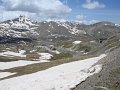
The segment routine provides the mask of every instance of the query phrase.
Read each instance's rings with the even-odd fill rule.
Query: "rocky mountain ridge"
[[[23,50],[26,52],[23,54],[34,52],[34,53],[39,52],[46,52],[52,54],[53,56],[59,53],[67,52],[68,57],[69,56],[73,56],[89,54],[97,52],[99,54],[105,52],[107,52],[118,47],[119,47],[119,43],[120,37],[119,38],[120,30],[120,25],[109,22],[101,22],[89,25],[87,25],[79,23],[64,21],[65,22],[55,21],[48,21],[34,22],[26,17],[25,16],[21,16],[12,20],[8,20],[0,23],[0,45],[1,47],[0,52],[7,51],[6,47],[7,48],[9,48],[9,50],[17,52],[19,50]],[[13,47],[17,48],[16,50],[14,49],[13,48]]]
[[[1,23],[0,24],[0,30],[1,28],[0,33],[1,40],[0,43],[11,43],[9,42],[14,43],[16,43],[22,40],[25,41],[23,40],[27,41],[31,41],[32,39],[36,39],[36,36],[40,35],[33,29],[36,29],[37,25],[32,23],[30,20],[31,19],[29,19],[24,16],[21,16],[17,18],[12,20],[8,20]]]

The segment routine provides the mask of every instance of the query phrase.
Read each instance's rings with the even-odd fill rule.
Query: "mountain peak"
[[[28,22],[32,21],[30,19],[25,16],[20,15],[17,19],[18,19],[18,21],[22,23]]]
[[[12,20],[11,21],[11,22],[15,22],[24,23],[29,23],[27,22],[31,23],[30,22],[32,23],[30,19],[25,16],[20,15],[19,17]]]
[[[29,28],[33,27],[37,25],[33,23],[30,19],[25,16],[20,15],[20,16],[14,19],[5,21],[0,24],[0,27],[15,28],[19,28],[26,29],[31,29]],[[7,25],[7,26],[6,27],[6,25]]]

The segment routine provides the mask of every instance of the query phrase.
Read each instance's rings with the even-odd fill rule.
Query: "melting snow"
[[[97,65],[93,67],[90,67],[102,58],[106,56],[107,55],[100,55],[102,56],[87,59],[85,60],[73,62],[57,66],[51,68],[43,71],[39,71],[39,72],[28,75],[26,75],[9,79],[0,81],[0,86],[1,90],[69,90],[74,87],[78,84],[83,81],[88,77],[93,74],[98,73],[101,71],[102,67],[102,65]]]
[[[120,27],[120,24],[116,24],[114,25]]]
[[[0,72],[0,78],[3,78],[16,74],[16,73],[4,72]]]
[[[97,33],[102,33],[100,31]]]
[[[0,56],[7,56],[12,57],[17,56],[22,57],[26,57],[26,55],[23,55],[25,51],[24,50],[20,50],[19,53],[14,52],[10,51],[2,52],[1,51]]]
[[[73,27],[68,24],[64,22],[58,22],[56,23],[60,26],[66,27],[64,28],[68,29],[71,34],[76,34],[74,35],[79,34],[82,33],[80,34],[85,34],[87,33],[83,30],[78,30],[76,26]]]
[[[74,41],[73,44],[79,44],[83,41]]]
[[[12,68],[17,67],[24,66],[32,64],[46,62],[50,62],[46,60],[36,61],[31,61],[19,60],[19,61],[5,62],[0,62],[0,70],[3,70]]]
[[[54,56],[48,53],[39,53],[40,56],[38,60],[37,58],[37,61],[27,61],[23,60],[8,62],[0,62],[0,70],[8,69],[16,67],[25,66],[31,64],[39,63],[46,62],[50,62],[48,60],[52,58],[50,57]],[[17,53],[9,51],[2,53],[0,53],[0,55],[5,56],[11,56],[9,57],[17,56],[24,57],[22,56],[26,57],[26,55],[23,55],[25,51],[24,50],[20,50],[19,53]]]
[[[50,58],[54,56],[48,53],[39,53],[39,55],[42,55],[38,58],[41,60],[47,60],[52,59]]]
[[[91,43],[95,43],[95,41],[90,41]]]

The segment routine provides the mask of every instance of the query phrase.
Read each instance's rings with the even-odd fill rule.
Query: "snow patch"
[[[54,56],[48,53],[39,53],[40,57],[38,58],[41,60],[47,60],[52,59],[50,58]]]
[[[100,34],[102,32],[99,31],[98,33]]]
[[[74,41],[73,44],[79,44],[83,41]]]
[[[116,24],[114,25],[120,27],[120,24]]]
[[[95,43],[95,41],[90,41],[91,43]]]
[[[74,35],[81,34],[79,33],[83,34],[85,34],[87,33],[83,30],[78,30],[76,26],[73,27],[68,24],[65,22],[57,22],[58,26],[62,26],[69,30],[70,33]]]
[[[0,72],[0,78],[3,78],[16,74],[16,73],[4,72]]]
[[[39,71],[39,72],[27,75],[22,76],[9,79],[0,81],[0,84],[1,90],[70,90],[70,89],[75,87],[78,84],[83,81],[88,77],[94,74],[99,72],[102,68],[101,68],[102,66],[100,65],[94,66],[94,71],[92,65],[99,61],[102,58],[106,56],[107,55],[100,55],[102,56],[87,59],[85,60],[73,62],[57,66],[51,68],[43,71]],[[89,72],[84,72],[86,70]]]
[[[24,52],[24,50],[21,50],[17,53],[12,51],[8,51],[2,52],[1,51],[0,56],[4,56],[11,57],[17,56],[22,57],[26,57],[26,55],[24,55],[25,50]]]
[[[32,64],[46,62],[50,62],[46,60],[36,61],[31,61],[19,60],[19,61],[5,62],[0,62],[0,70],[3,70],[17,67],[24,66]]]
[[[60,54],[60,52],[56,50],[54,51],[56,54]]]
[[[106,26],[110,24],[104,24]]]

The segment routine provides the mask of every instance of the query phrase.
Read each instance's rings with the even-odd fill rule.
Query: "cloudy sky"
[[[19,16],[20,15],[24,15],[33,19],[37,20],[56,19],[63,19],[67,20],[74,21],[74,20],[86,23],[90,23],[98,21],[109,21],[117,23],[120,23],[120,0],[0,0],[0,19],[2,20],[11,19]]]

